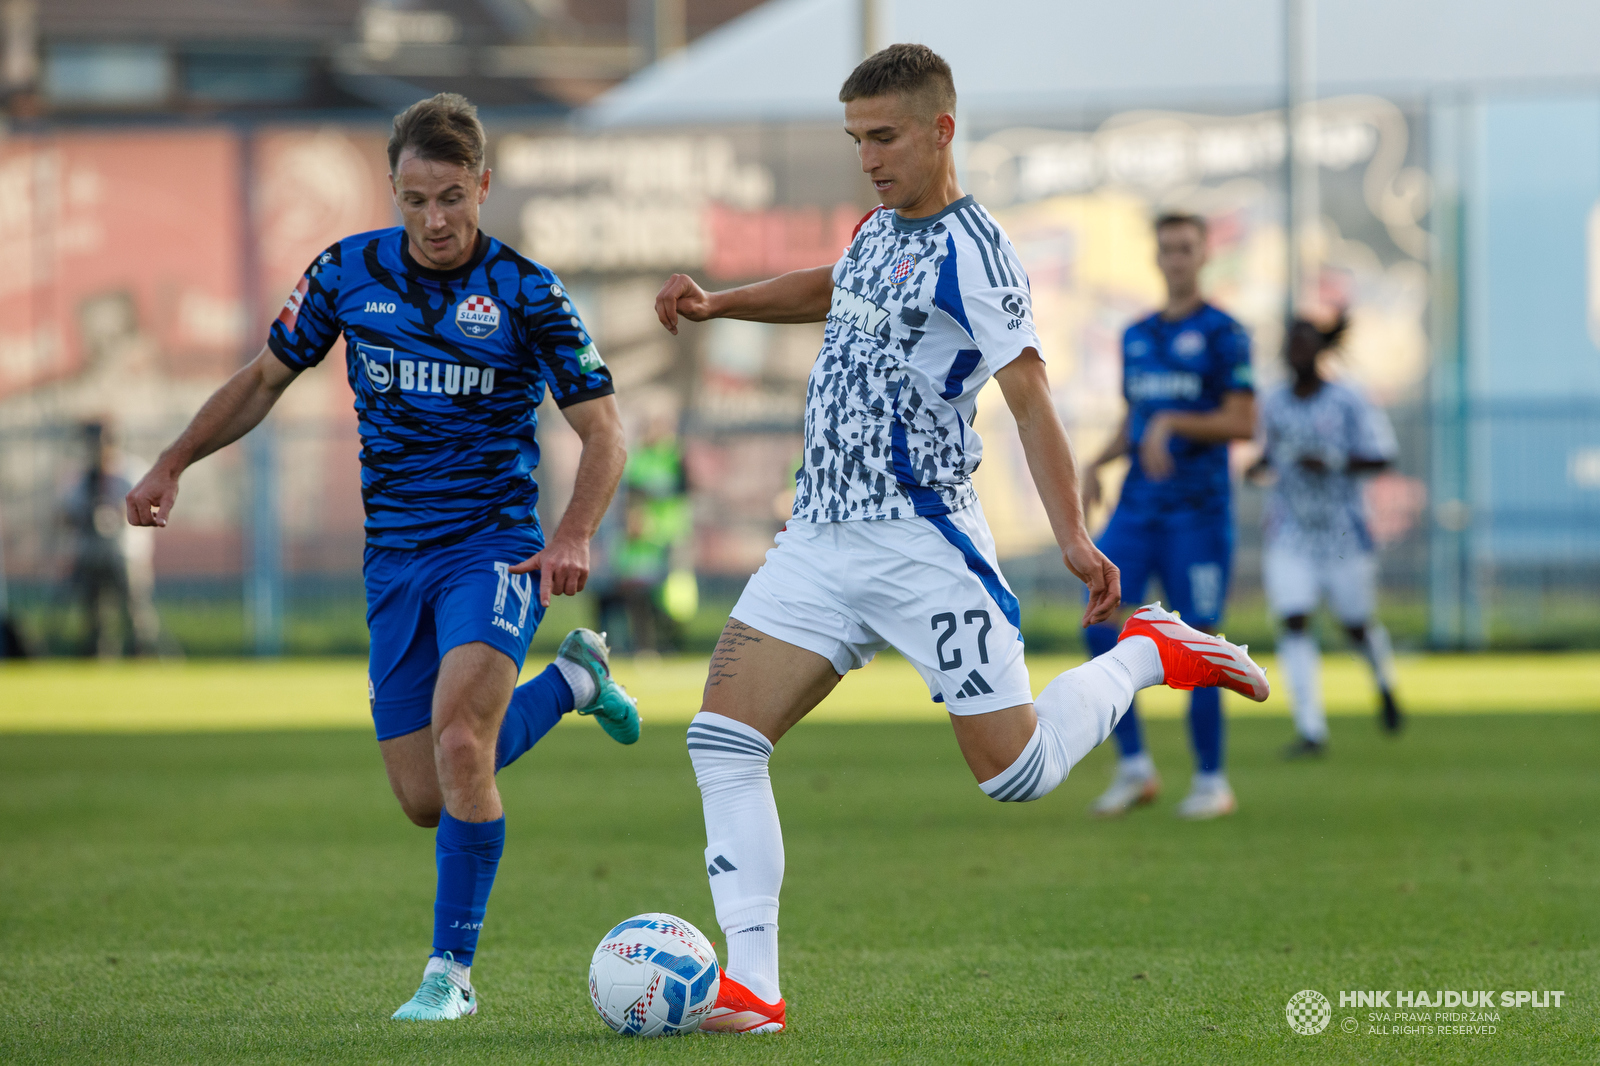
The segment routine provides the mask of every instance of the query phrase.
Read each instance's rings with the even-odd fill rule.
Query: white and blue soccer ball
[[[602,940],[592,957],[589,980],[591,999],[602,1019],[616,1032],[632,1036],[666,1036],[695,1031],[716,1003],[721,976],[712,944],[690,923],[666,913],[645,913],[618,924]]]

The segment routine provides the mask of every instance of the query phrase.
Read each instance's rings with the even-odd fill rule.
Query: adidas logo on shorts
[[[993,689],[975,669],[970,671],[965,683],[957,694],[957,699],[972,697],[982,694],[993,694]]]

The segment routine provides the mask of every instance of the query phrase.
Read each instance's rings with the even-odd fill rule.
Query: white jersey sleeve
[[[1346,387],[1342,390],[1347,398],[1349,414],[1347,453],[1349,459],[1390,462],[1398,457],[1398,442],[1391,422],[1384,412],[1364,396],[1354,389]]]
[[[938,303],[974,341],[992,375],[1011,362],[1030,346],[1043,355],[1033,317],[1028,279],[1008,238],[981,208],[957,212],[947,235],[954,253],[948,258],[939,282]],[[947,272],[953,270],[956,284],[952,287]]]

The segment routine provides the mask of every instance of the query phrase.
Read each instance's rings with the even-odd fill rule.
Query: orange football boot
[[[780,1032],[785,1026],[785,1002],[781,999],[775,1004],[764,1003],[742,984],[731,979],[724,970],[720,977],[719,990],[715,1005],[700,1024],[700,1030],[706,1032],[728,1032],[746,1034],[763,1034]]]
[[[1134,636],[1147,636],[1156,644],[1164,670],[1166,686],[1182,690],[1218,686],[1227,688],[1257,702],[1264,702],[1270,694],[1270,687],[1264,671],[1248,655],[1248,647],[1231,644],[1221,637],[1204,633],[1182,622],[1176,613],[1166,611],[1156,602],[1141,608],[1132,615],[1122,630],[1119,641]]]

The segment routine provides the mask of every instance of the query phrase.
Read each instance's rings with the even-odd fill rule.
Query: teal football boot
[[[425,973],[417,993],[392,1015],[392,1020],[423,1021],[435,1021],[452,1020],[478,1013],[478,998],[472,988],[463,988],[452,980],[444,970],[432,970]],[[448,951],[443,957],[447,964],[453,960]]]
[[[621,744],[633,744],[639,739],[640,723],[636,702],[612,676],[608,666],[609,649],[604,636],[585,628],[571,630],[559,647],[557,657],[574,663],[586,670],[595,681],[595,695],[586,705],[575,708],[580,715],[594,715],[608,735]]]

